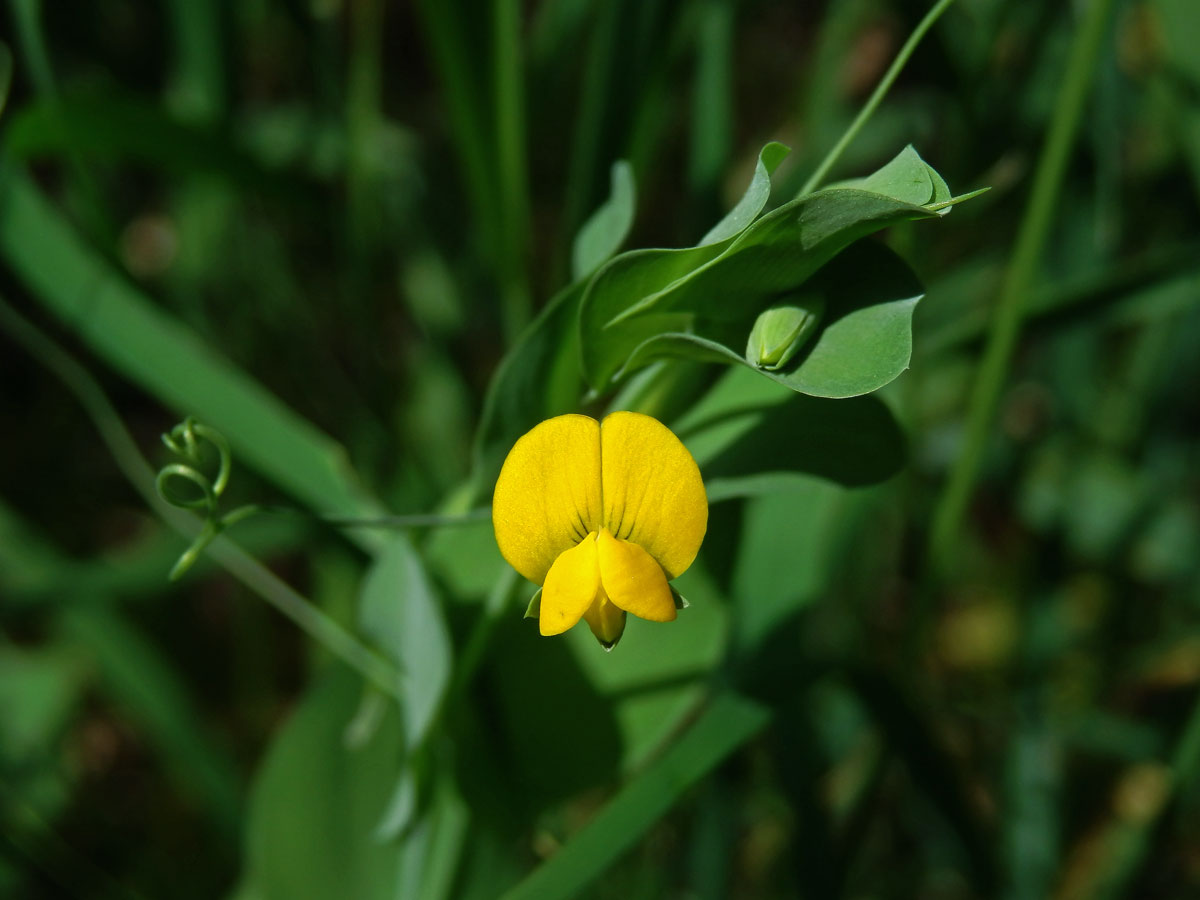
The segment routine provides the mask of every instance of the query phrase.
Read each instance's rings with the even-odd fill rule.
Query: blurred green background
[[[847,127],[929,6],[924,0],[571,0],[385,3],[381,0],[9,0],[0,38],[0,600],[0,895],[16,897],[367,897],[874,898],[1200,897],[1200,10],[1193,0],[957,0],[926,36],[883,103],[829,175],[866,175],[911,142],[957,192],[992,187],[942,221],[899,224],[884,236],[927,286],[915,317],[912,369],[880,393],[907,436],[904,470],[877,486],[849,489],[809,476],[765,496],[714,504],[703,557],[680,583],[693,605],[669,631],[634,630],[607,656],[585,634],[539,639],[484,521],[410,532],[411,543],[289,514],[253,517],[230,534],[268,570],[226,554],[170,585],[165,576],[186,544],[144,493],[151,470],[171,460],[157,438],[187,414],[220,422],[235,446],[230,498],[349,515],[463,510],[486,387],[505,351],[568,277],[577,229],[608,194],[613,161],[631,161],[639,200],[629,247],[689,246],[736,201],[768,139],[793,148],[775,177],[774,203],[792,197]],[[971,393],[1022,225],[1078,34],[1091,16],[1104,31],[1045,238],[1038,242],[1024,321],[961,526],[930,576],[931,521],[962,447]],[[402,619],[418,679],[440,685],[423,753],[401,765],[402,718],[258,596],[291,584],[333,620],[387,645],[362,572],[388,542],[370,577],[424,596],[437,619]]]

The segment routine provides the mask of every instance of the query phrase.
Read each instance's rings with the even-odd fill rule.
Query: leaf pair
[[[764,373],[797,392],[826,397],[850,397],[878,389],[906,369],[911,351],[911,315],[922,289],[902,261],[878,243],[855,245],[850,259],[840,258],[856,241],[893,223],[945,214],[950,206],[972,195],[952,197],[943,179],[910,147],[870,177],[800,197],[759,218],[768,195],[770,174],[782,158],[780,145],[764,147],[756,175],[741,202],[696,248],[634,251],[614,258],[589,281],[579,311],[581,357],[585,379],[596,392],[604,391],[656,358],[675,357],[754,366],[742,354],[758,315],[801,288],[820,297],[828,308],[816,338],[788,365]]]

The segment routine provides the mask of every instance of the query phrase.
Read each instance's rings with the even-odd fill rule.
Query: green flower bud
[[[820,322],[825,306],[824,298],[815,294],[799,298],[799,303],[773,306],[763,311],[756,320],[749,336],[746,352],[746,359],[755,366],[773,371],[784,367],[811,338]]]

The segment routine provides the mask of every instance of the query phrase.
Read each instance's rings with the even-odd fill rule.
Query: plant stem
[[[480,507],[458,514],[414,514],[371,517],[358,517],[327,515],[316,515],[316,519],[324,523],[341,527],[355,527],[393,529],[400,530],[433,527],[453,527],[471,524],[489,519],[491,515],[491,507]],[[286,510],[308,515],[303,510]]]
[[[1058,95],[1049,132],[1039,158],[1030,197],[1019,228],[1017,242],[1002,285],[980,367],[970,399],[964,443],[934,513],[927,563],[933,578],[938,577],[954,547],[964,513],[980,469],[989,434],[1019,332],[1026,304],[1058,202],[1070,152],[1074,145],[1092,77],[1107,28],[1113,0],[1093,0],[1087,6],[1084,20],[1075,35],[1067,65],[1066,75]]]
[[[797,194],[798,198],[813,192],[820,184],[883,100],[922,38],[954,0],[938,0],[916,27],[900,50],[895,59],[865,105],[835,145],[828,153]]]

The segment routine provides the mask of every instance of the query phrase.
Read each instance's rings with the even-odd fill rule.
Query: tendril
[[[303,515],[337,528],[375,528],[410,529],[459,526],[490,518],[490,508],[474,509],[462,513],[443,515],[389,515],[367,518],[348,516],[315,514],[285,507],[280,508],[255,504],[244,505],[222,515],[220,511],[220,501],[230,478],[232,455],[228,442],[222,433],[189,417],[161,436],[164,445],[181,460],[163,466],[157,473],[155,487],[160,497],[170,505],[198,513],[203,519],[202,527],[191,544],[179,558],[169,574],[170,581],[176,581],[191,568],[211,542],[227,528],[248,517],[260,513],[293,513]]]
[[[171,581],[177,580],[190,569],[210,543],[228,527],[261,510],[256,504],[242,506],[222,516],[219,511],[220,499],[228,483],[232,464],[232,456],[228,442],[220,432],[189,417],[162,436],[163,445],[184,461],[167,464],[159,471],[155,481],[156,489],[163,500],[174,506],[199,512],[204,516],[204,523],[198,535],[177,561],[168,576]],[[213,469],[213,451],[216,455],[216,478],[206,474]]]

